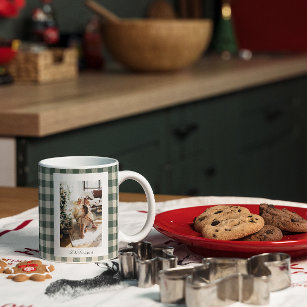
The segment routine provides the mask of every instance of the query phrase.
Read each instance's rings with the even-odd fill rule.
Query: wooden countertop
[[[0,218],[1,218],[17,214],[34,207],[38,206],[38,188],[20,188],[22,187],[14,188],[0,187]],[[120,193],[120,201],[125,202],[131,202],[146,201],[145,194],[127,193]],[[155,195],[156,202],[160,202],[169,200],[182,198],[185,196],[163,195]]]
[[[307,55],[273,56],[258,56],[249,61],[235,59],[228,61],[222,61],[218,56],[207,56],[192,67],[180,72],[168,74],[141,74],[124,71],[99,72],[95,73],[82,73],[78,80],[42,85],[16,84],[9,86],[1,86],[0,91],[1,96],[0,105],[0,136],[26,136],[41,137],[91,125],[176,105],[200,99],[223,94],[251,87],[307,74]]]

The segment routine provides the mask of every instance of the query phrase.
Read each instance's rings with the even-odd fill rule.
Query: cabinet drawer
[[[172,167],[169,171],[168,182],[168,188],[173,194],[190,195],[215,195],[216,189],[216,170],[214,162],[206,157],[201,155],[192,156],[188,159],[182,161],[172,165]]]
[[[165,186],[165,181],[166,179],[164,175],[164,161],[163,150],[161,149],[161,145],[157,142],[152,143],[141,147],[133,151],[121,154],[116,157],[120,161],[119,170],[129,170],[137,172],[144,176],[148,181],[152,188],[154,193],[166,193]],[[122,184],[119,191],[125,192],[144,193],[140,185],[132,180],[128,180]]]
[[[273,85],[250,89],[244,91],[210,99],[205,102],[199,102],[199,109],[198,114],[213,114],[207,120],[212,121],[211,125],[207,125],[207,130],[209,127],[214,147],[219,147],[219,150],[224,150],[232,152],[243,151],[251,147],[257,146],[279,137],[288,133],[295,125],[293,97],[278,83]]]
[[[297,201],[301,201],[300,196],[303,192],[301,182],[304,171],[299,169],[302,164],[302,156],[299,147],[300,130],[293,129],[287,134],[271,143],[264,146],[260,146],[252,151],[239,153],[236,155],[231,155],[226,159],[218,162],[218,175],[221,176],[220,180],[220,184],[224,194],[230,194],[238,196],[261,197],[265,197],[273,199],[279,199]]]
[[[298,172],[304,158],[301,154],[298,140],[300,136],[300,131],[295,129],[270,144],[253,149],[255,151],[233,154],[220,153],[211,159],[202,155],[194,156],[179,163],[174,164],[171,171],[169,172],[168,189],[173,193],[189,195],[241,196],[250,197],[264,197],[274,199],[278,199],[298,201],[302,201],[301,196],[303,195],[302,182],[304,174],[304,169]]]
[[[211,104],[207,105],[204,112],[200,113],[199,105],[198,102],[192,103],[169,110],[167,116],[168,145],[170,154],[170,161],[179,161],[204,152],[209,155],[212,147],[209,143],[212,139],[212,119],[214,111],[215,111]]]
[[[242,139],[241,149],[244,150],[264,143],[268,141],[272,140],[288,133],[292,130],[295,124],[294,117],[294,111],[293,98],[288,96],[288,94],[282,92],[274,91],[274,88],[261,91],[261,95],[254,92],[247,103],[243,103],[238,106],[239,114],[238,131],[241,141]]]

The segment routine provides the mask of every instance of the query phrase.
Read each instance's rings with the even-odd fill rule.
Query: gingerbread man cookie
[[[6,259],[1,259],[0,262],[0,272],[1,274],[4,270],[4,269],[7,265],[5,261],[4,260]]]
[[[29,261],[25,261],[20,263],[14,267],[12,268],[7,268],[2,272],[5,274],[15,274],[13,275],[9,275],[7,278],[17,282],[22,282],[27,280],[38,281],[40,282],[53,277],[47,273],[50,273],[55,270],[53,265],[46,265],[41,262],[42,261],[36,260],[31,260]]]

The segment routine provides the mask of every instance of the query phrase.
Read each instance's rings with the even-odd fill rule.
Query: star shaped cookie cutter
[[[290,255],[283,253],[270,253],[260,254],[247,259],[239,258],[203,258],[202,264],[196,264],[192,266],[177,266],[177,257],[173,255],[174,249],[171,247],[152,247],[151,243],[142,241],[144,242],[129,243],[130,247],[120,250],[119,256],[120,272],[124,279],[137,279],[139,287],[146,288],[158,283],[160,287],[160,297],[162,303],[173,304],[185,302],[188,307],[202,306],[219,307],[225,306],[236,302],[240,302],[248,304],[261,305],[268,304],[270,299],[270,292],[281,290],[289,287],[291,282],[290,273]]]
[[[190,267],[181,267],[159,271],[159,280],[161,299],[161,303],[180,303],[185,301],[187,307],[203,306],[218,307],[225,306],[237,302],[256,305],[262,305],[269,304],[270,296],[270,292],[281,290],[290,286],[290,255],[282,253],[268,253],[257,255],[247,259],[235,258],[204,258],[201,265]]]

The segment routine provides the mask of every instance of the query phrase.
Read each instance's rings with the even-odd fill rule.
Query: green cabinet
[[[300,136],[299,145],[299,151],[301,154],[301,158],[303,162],[300,166],[300,173],[303,173],[302,177],[300,180],[300,184],[303,188],[303,196],[302,200],[307,203],[307,144],[307,85],[306,79],[301,79],[297,81],[297,85],[298,89],[296,93],[294,102],[295,106],[295,112],[296,110],[295,116],[298,126],[301,132],[299,138]]]
[[[120,164],[120,169],[131,170],[141,173],[150,181],[154,190],[160,190],[161,182],[159,178],[164,165],[165,147],[163,135],[165,123],[163,114],[157,111],[156,113],[133,117],[77,130],[41,138],[20,138],[17,142],[18,186],[37,186],[37,165],[39,160],[49,157],[76,155],[87,155],[113,157],[119,160]],[[140,191],[139,185],[130,181],[122,185],[127,191]]]
[[[306,201],[307,165],[307,76],[248,89],[228,94],[197,101],[162,110],[123,119],[43,138],[18,138],[18,185],[37,186],[37,162],[46,157],[70,155],[89,155],[110,156],[120,160],[120,169],[133,170],[145,176],[152,185],[155,193],[194,195],[245,196],[260,197],[298,201]],[[135,183],[130,182],[122,184],[121,191],[140,192],[140,187]]]
[[[307,136],[306,129],[307,109],[303,110],[307,105],[307,96],[304,91],[307,84],[306,77],[293,80],[281,82],[195,102],[169,111],[169,150],[168,173],[170,185],[169,192],[192,195],[248,196],[290,200],[303,201],[307,199],[304,187],[307,160],[302,148],[306,150]],[[296,103],[299,98],[301,103]]]

